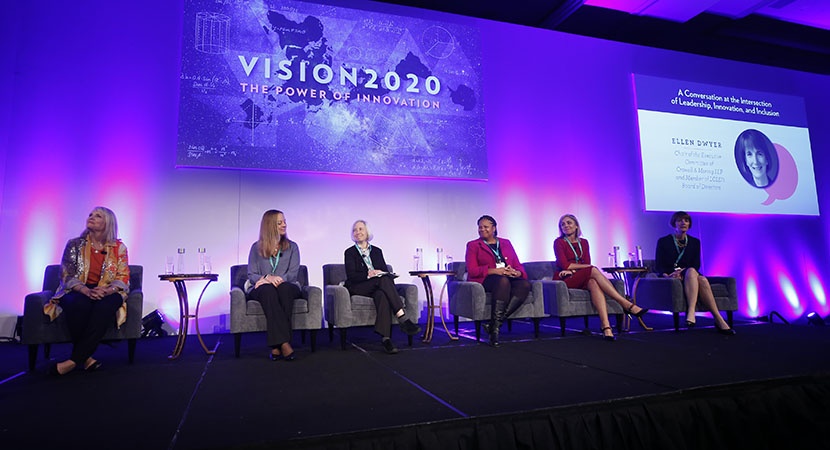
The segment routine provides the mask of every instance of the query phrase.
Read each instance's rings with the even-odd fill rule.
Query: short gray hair
[[[367,233],[367,241],[371,241],[373,239],[373,235],[370,228],[368,224],[365,220],[361,219],[357,219],[353,224],[351,228],[351,233],[350,233],[352,241],[355,242],[353,233],[355,226],[359,223],[363,223]]]

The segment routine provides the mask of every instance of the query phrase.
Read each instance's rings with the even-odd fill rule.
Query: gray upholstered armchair
[[[44,344],[44,357],[48,359],[50,355],[51,344],[71,342],[70,336],[65,316],[61,315],[53,321],[43,314],[43,305],[50,300],[59,286],[61,265],[48,265],[45,270],[42,291],[29,294],[25,297],[21,342],[28,345],[28,369],[34,371],[39,344]],[[143,309],[143,295],[142,291],[143,267],[139,265],[130,265],[130,289],[127,300],[127,320],[120,328],[116,328],[114,315],[112,325],[103,338],[104,341],[122,340],[126,339],[128,343],[128,360],[131,364],[134,360],[137,339],[141,336],[141,325]]]
[[[648,274],[636,281],[634,295],[637,305],[646,308],[672,312],[675,330],[679,330],[679,317],[681,312],[685,313],[688,308],[682,283],[679,279],[659,277],[654,271],[655,260],[644,260],[642,265],[648,269]],[[718,309],[727,313],[726,321],[731,328],[733,325],[733,312],[738,310],[736,279],[731,277],[710,276],[706,276],[710,283]],[[705,306],[699,300],[696,305],[696,311],[704,311]]]
[[[480,340],[480,334],[481,322],[490,320],[492,299],[490,294],[484,291],[484,286],[480,283],[467,281],[466,262],[452,262],[451,270],[456,273],[447,278],[449,312],[453,315],[455,331],[458,335],[459,317],[463,317],[473,320],[475,324],[475,331],[476,341]],[[542,298],[541,285],[530,278],[532,268],[528,268],[528,264],[523,264],[531,282],[531,291],[526,302],[507,319],[508,329],[510,331],[512,319],[528,318],[532,319],[534,326],[534,336],[538,338],[540,320],[548,316],[545,312],[545,308]]]
[[[327,264],[323,266],[324,302],[325,318],[328,323],[330,341],[333,340],[334,328],[338,328],[340,332],[341,349],[346,349],[346,332],[349,327],[374,325],[376,318],[376,308],[372,297],[349,294],[348,289],[342,286],[346,279],[345,264]],[[421,309],[419,304],[417,287],[413,284],[396,283],[397,290],[403,301],[406,316],[414,323],[419,322]],[[408,346],[412,346],[412,336],[408,336]],[[392,265],[387,265],[387,272],[393,272]]]
[[[247,298],[244,290],[247,279],[247,264],[233,265],[230,270],[231,281],[230,300],[230,330],[234,337],[234,355],[239,358],[242,333],[266,331],[266,318],[261,305],[258,301]],[[295,299],[291,321],[293,330],[301,330],[301,337],[303,344],[305,341],[306,331],[310,331],[311,349],[313,353],[316,349],[316,331],[322,328],[322,292],[320,288],[315,286],[309,286],[308,277],[308,271],[306,265],[300,265],[298,277],[301,288],[301,297]]]
[[[540,261],[538,262],[529,262],[523,264],[531,280],[537,280],[541,286],[541,290],[544,306],[551,315],[559,317],[562,337],[565,335],[566,319],[573,317],[582,317],[587,330],[589,316],[594,316],[598,314],[591,301],[589,291],[581,289],[569,289],[563,280],[553,280],[553,276],[556,265],[555,261]],[[606,296],[608,315],[614,315],[616,319],[617,331],[621,330],[624,311],[620,305]],[[622,281],[614,279],[610,281],[621,295],[625,295],[625,289]]]

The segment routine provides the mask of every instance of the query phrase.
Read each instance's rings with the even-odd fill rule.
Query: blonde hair
[[[90,215],[95,212],[100,212],[103,216],[105,220],[105,229],[104,231],[105,243],[114,243],[118,237],[118,228],[116,216],[113,211],[108,208],[101,206],[96,206],[90,213]],[[85,239],[90,232],[86,227],[79,236]]]
[[[265,212],[262,216],[258,244],[258,248],[259,254],[263,257],[272,257],[278,250],[283,251],[288,249],[290,244],[288,238],[287,231],[285,235],[280,235],[278,221],[278,216],[285,214],[281,211],[272,209]],[[273,246],[276,241],[277,245]]]
[[[561,216],[558,222],[558,226],[560,233],[560,237],[564,239],[565,235],[562,231],[561,226],[562,221],[566,218],[573,220],[576,225],[577,229],[576,236],[579,237],[582,235],[581,231],[581,227],[577,218],[572,214],[566,214]]]

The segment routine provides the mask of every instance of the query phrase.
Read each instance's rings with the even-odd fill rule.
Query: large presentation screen
[[[186,0],[183,29],[177,157],[178,167],[211,167],[475,179],[488,179],[482,94],[479,29],[466,24],[400,16],[369,10],[290,0]]]
[[[804,99],[797,97],[634,74],[646,210],[661,211],[687,210],[691,211],[756,214],[819,215],[819,210]]]

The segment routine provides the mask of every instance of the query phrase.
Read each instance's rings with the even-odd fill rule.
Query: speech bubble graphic
[[[774,145],[778,154],[779,162],[779,171],[775,182],[765,189],[769,197],[761,205],[770,205],[776,200],[783,200],[787,199],[793,195],[798,183],[798,171],[794,159],[785,147],[776,143]]]

